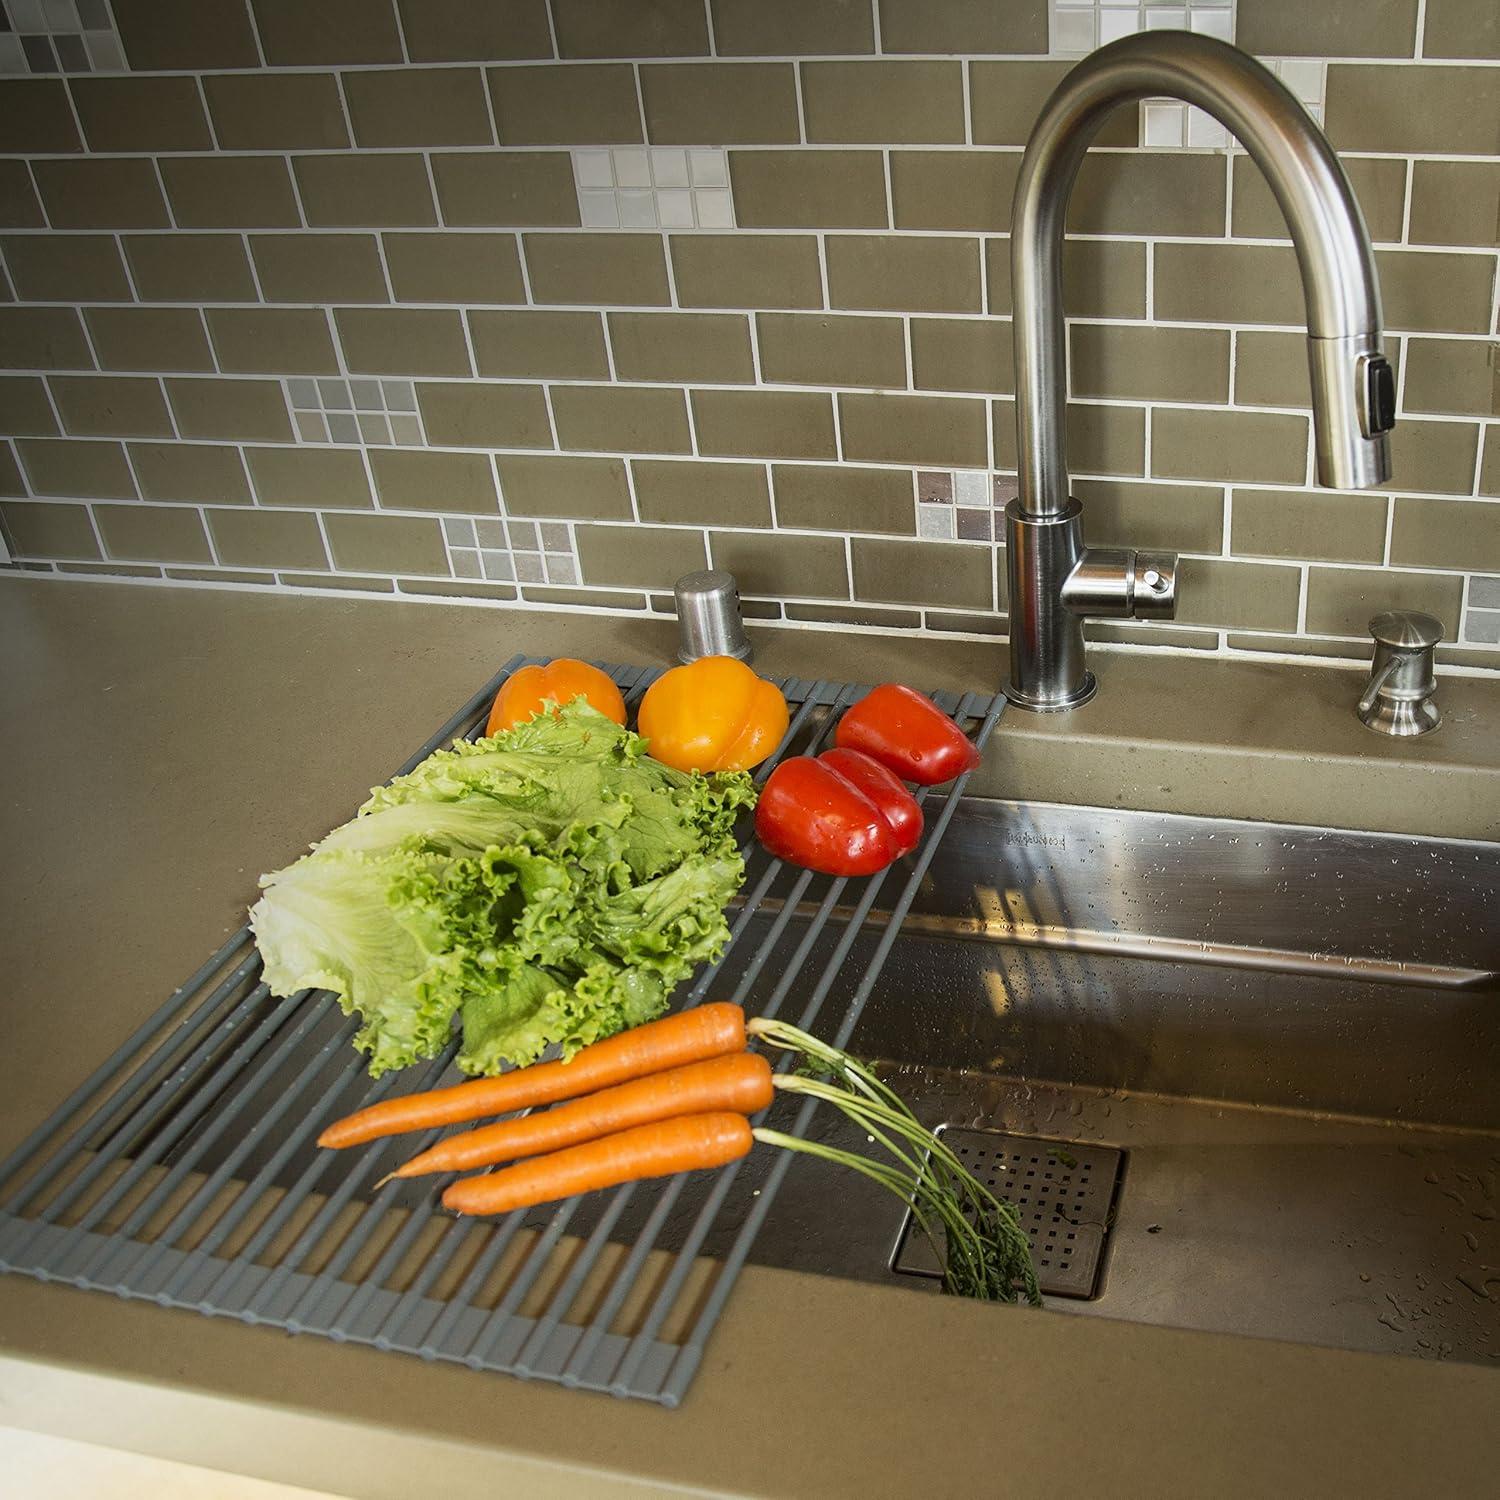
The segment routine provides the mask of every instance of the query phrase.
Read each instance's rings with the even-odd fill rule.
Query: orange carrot
[[[544,1156],[536,1157],[493,1173],[462,1179],[448,1187],[441,1198],[444,1206],[462,1214],[497,1214],[631,1181],[672,1175],[681,1172],[722,1166],[747,1154],[754,1139],[747,1119],[738,1113],[717,1112],[684,1116],[630,1129]]]
[[[389,1175],[404,1179],[438,1172],[459,1172],[550,1152],[641,1125],[682,1116],[723,1110],[751,1115],[770,1105],[774,1093],[770,1064],[758,1054],[741,1051],[630,1081],[546,1111],[503,1121],[444,1140]]]
[[[652,1022],[588,1046],[569,1061],[538,1064],[447,1088],[399,1097],[359,1110],[327,1127],[317,1141],[322,1147],[343,1148],[384,1136],[467,1121],[589,1094],[618,1083],[745,1048],[744,1011],[729,1003],[711,1003]]]

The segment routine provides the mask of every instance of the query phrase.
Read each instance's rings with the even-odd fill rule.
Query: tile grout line
[[[711,0],[703,0],[708,52],[710,58],[718,58],[714,23]]]
[[[561,60],[561,56],[553,10],[553,0],[543,0],[543,9],[546,19],[553,60]]]

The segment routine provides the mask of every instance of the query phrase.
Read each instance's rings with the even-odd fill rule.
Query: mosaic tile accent
[[[445,517],[442,524],[454,577],[500,582],[573,585],[581,581],[572,530],[567,523],[495,518]]]
[[[0,5],[0,75],[33,75],[124,71],[128,68],[107,0],[4,0]]]
[[[374,446],[424,446],[425,439],[412,381],[400,379],[290,377],[286,383],[299,439],[303,442]]]
[[[735,227],[726,151],[716,148],[617,147],[573,150],[572,160],[582,225],[587,228],[628,229],[727,229]]]
[[[1004,508],[1018,492],[1014,476],[992,475],[986,471],[924,471],[916,475],[916,528],[918,537],[924,539],[986,541],[1004,540]]]
[[[1196,31],[1227,41],[1233,41],[1235,0],[1189,0],[1177,5],[1150,4],[1142,0],[1050,0],[1050,53],[1059,56],[1081,56],[1105,44],[1142,31],[1167,29]]]

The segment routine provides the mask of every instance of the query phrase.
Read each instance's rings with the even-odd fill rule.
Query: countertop
[[[743,1275],[685,1404],[675,1411],[514,1381],[8,1277],[0,1278],[0,1422],[358,1496],[695,1494],[825,1496],[1144,1494],[1492,1495],[1499,1448],[1500,1369],[1373,1356],[974,1304],[751,1267]],[[5,866],[0,873],[9,1085],[0,1108],[3,1153],[240,921],[260,870],[275,867],[339,820],[499,664],[518,650],[662,663],[673,635],[661,622],[425,605],[7,579],[0,589]],[[1349,672],[1098,653],[1102,691],[1083,711],[1053,719],[1007,715],[985,769],[982,790],[1195,811],[1492,836],[1500,822],[1500,684],[1444,680],[1445,731],[1414,746],[1382,742],[1353,723]],[[1000,675],[994,646],[763,629],[754,636],[764,670],[981,689]]]

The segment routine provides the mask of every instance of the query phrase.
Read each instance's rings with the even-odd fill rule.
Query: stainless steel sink
[[[1115,1146],[1125,1153],[1095,1296],[1048,1301],[1079,1313],[1436,1358],[1500,1361],[1500,849],[1495,843],[1430,840],[1153,814],[970,800],[960,810],[853,1039],[852,1051],[882,1061],[895,1085],[928,1123],[1040,1138],[1046,1161],[1069,1161],[1069,1143]],[[876,1188],[809,1160],[796,1162],[751,1255],[759,1262],[925,1289],[933,1283],[890,1269],[902,1211]]]

